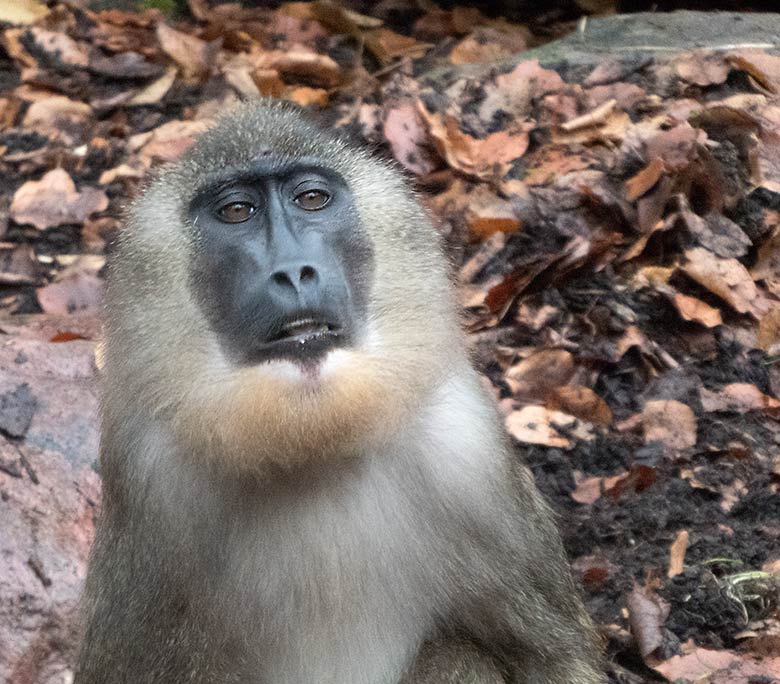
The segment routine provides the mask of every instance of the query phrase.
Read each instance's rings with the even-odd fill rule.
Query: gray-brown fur
[[[444,261],[434,229],[396,170],[310,123],[286,106],[263,103],[244,106],[208,132],[184,161],[162,172],[132,209],[108,281],[101,466],[106,494],[86,589],[87,630],[75,684],[463,684],[467,683],[596,684],[603,681],[595,638],[569,574],[553,520],[525,468],[515,464],[492,401],[469,362]],[[212,171],[244,165],[262,150],[320,159],[346,178],[376,251],[375,279],[369,286],[369,325],[362,340],[327,370],[321,391],[303,396],[290,379],[272,368],[233,369],[215,342],[187,286],[187,262],[198,245],[185,219],[187,198]]]

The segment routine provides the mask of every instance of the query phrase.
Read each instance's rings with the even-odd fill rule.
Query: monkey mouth
[[[298,310],[279,321],[269,330],[265,330],[260,336],[255,338],[255,343],[246,357],[246,362],[254,364],[278,360],[287,360],[299,363],[309,364],[321,361],[331,350],[349,345],[352,338],[349,327],[344,325],[335,313],[315,310]]]
[[[305,344],[307,341],[330,336],[336,337],[340,332],[340,326],[327,322],[318,321],[312,318],[305,318],[291,321],[283,325],[279,331],[268,341],[272,343],[283,341]]]

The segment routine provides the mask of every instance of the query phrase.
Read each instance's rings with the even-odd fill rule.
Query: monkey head
[[[352,450],[392,429],[417,406],[463,351],[445,262],[433,226],[396,169],[321,127],[290,105],[261,101],[241,106],[208,130],[181,161],[163,170],[132,207],[107,279],[107,392],[118,386],[138,403],[137,411],[163,418],[185,438],[193,456],[215,457],[242,470],[261,470],[269,464],[293,464]]]

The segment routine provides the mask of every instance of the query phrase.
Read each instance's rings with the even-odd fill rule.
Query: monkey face
[[[398,169],[320,125],[289,105],[265,101],[243,104],[205,133],[180,161],[164,169],[133,204],[109,269],[106,293],[106,395],[117,393],[119,406],[132,397],[139,411],[165,421],[181,443],[190,445],[188,458],[201,457],[242,471],[261,472],[270,463],[295,463],[355,452],[393,432],[462,360],[458,319],[447,268],[434,228]]]
[[[223,172],[208,180],[195,194],[189,208],[197,248],[193,254],[190,271],[191,283],[199,304],[225,352],[236,364],[247,365],[279,360],[315,364],[335,348],[353,346],[365,324],[367,294],[365,286],[373,269],[372,249],[362,229],[349,186],[339,174],[315,160],[277,158],[271,153],[263,153],[243,170]]]

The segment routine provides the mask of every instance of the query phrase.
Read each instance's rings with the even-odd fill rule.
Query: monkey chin
[[[314,392],[323,391],[329,381],[334,381],[340,370],[355,362],[355,353],[351,350],[339,348],[331,348],[321,355],[314,357],[293,358],[285,357],[270,359],[256,365],[250,372],[258,375],[258,382],[262,382],[266,377],[268,381],[285,382],[289,384],[289,392]]]
[[[226,369],[218,375],[205,378],[188,392],[189,399],[176,407],[172,423],[175,431],[189,444],[191,457],[206,460],[211,465],[239,474],[263,477],[281,467],[294,468],[318,461],[350,458],[374,442],[378,444],[393,432],[419,401],[420,375],[409,369],[407,382],[398,382],[404,374],[402,361],[360,348],[336,348],[316,361],[269,360],[250,367]]]

